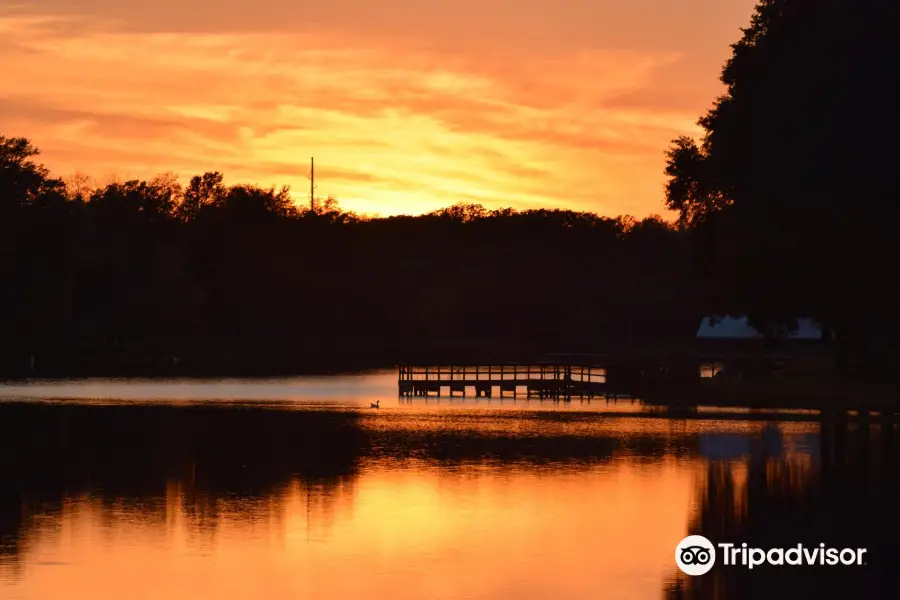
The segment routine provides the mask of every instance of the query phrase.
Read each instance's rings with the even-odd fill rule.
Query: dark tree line
[[[888,83],[898,60],[897,3],[880,0],[761,0],[721,74],[726,91],[699,122],[706,132],[700,142],[679,137],[668,151],[666,205],[681,216],[675,227],[660,219],[609,218],[569,210],[489,211],[478,205],[457,205],[425,216],[366,219],[341,210],[332,199],[302,210],[293,204],[288,190],[224,185],[220,173],[206,173],[182,187],[172,177],[114,183],[97,189],[61,182],[33,160],[37,152],[24,138],[0,138],[0,325],[4,339],[0,371],[35,370],[30,363],[63,373],[180,357],[183,367],[228,370],[254,363],[291,371],[316,362],[391,361],[457,351],[475,360],[474,348],[493,348],[508,361],[516,351],[596,351],[689,338],[704,314],[747,314],[759,329],[778,334],[792,329],[799,317],[814,317],[834,336],[840,366],[893,371],[900,340],[896,259],[900,254],[900,217],[892,167],[897,163],[897,103]]]
[[[182,186],[172,177],[114,183],[95,189],[55,178],[34,160],[38,152],[25,138],[0,138],[0,326],[3,332],[1,371],[55,374],[158,369],[229,371],[238,368],[288,370],[354,361],[393,360],[490,347],[509,360],[519,351],[570,351],[692,336],[700,317],[682,233],[661,219],[606,218],[589,213],[560,210],[487,210],[477,205],[459,205],[419,217],[362,218],[341,210],[332,198],[302,210],[292,203],[289,191],[241,185],[227,187],[219,173],[207,173]]]
[[[900,202],[896,184],[898,124],[896,95],[889,84],[900,58],[895,28],[900,12],[900,4],[886,0],[762,0],[720,75],[727,91],[698,122],[706,132],[699,144],[686,136],[675,140],[668,153],[666,205],[679,212],[681,226],[691,231],[693,255],[703,277],[706,300],[721,313],[748,314],[760,329],[791,329],[798,317],[813,317],[834,333],[843,366],[854,360],[891,369],[900,341],[897,314],[900,286],[895,282],[900,251]]]

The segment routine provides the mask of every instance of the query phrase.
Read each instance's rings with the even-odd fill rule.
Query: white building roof
[[[761,333],[749,325],[746,317],[736,317],[728,316],[723,318],[715,324],[710,324],[709,317],[704,317],[695,337],[703,339],[752,339],[762,337]],[[798,319],[798,331],[788,337],[792,339],[805,339],[809,340],[821,338],[821,328],[810,319]]]

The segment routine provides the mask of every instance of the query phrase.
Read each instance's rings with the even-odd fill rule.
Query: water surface
[[[663,418],[635,403],[456,398],[398,399],[393,372],[357,376],[282,380],[36,382],[0,385],[0,598],[42,599],[351,598],[395,599],[722,598],[891,597],[896,590],[898,454],[895,430],[876,423],[835,425],[788,415],[776,422],[752,417]],[[688,533],[767,546],[800,542],[869,547],[870,564],[854,572],[804,568],[791,571],[718,569],[699,579],[680,576],[673,559],[674,546]]]

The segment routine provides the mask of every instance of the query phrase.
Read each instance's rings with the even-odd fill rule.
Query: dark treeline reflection
[[[61,406],[48,404],[0,404],[0,470],[4,474],[0,491],[0,553],[15,554],[36,514],[58,515],[66,498],[88,493],[107,507],[122,501],[144,510],[165,502],[169,482],[177,482],[184,492],[185,511],[202,510],[215,521],[216,500],[231,497],[264,498],[296,478],[313,487],[324,497],[357,477],[359,460],[366,443],[355,412],[302,412],[192,407]]]
[[[524,465],[597,465],[625,455],[643,461],[660,461],[666,456],[697,456],[697,438],[668,435],[664,430],[651,432],[598,431],[585,417],[558,415],[511,415],[464,418],[436,415],[366,415],[351,411],[279,410],[214,406],[114,406],[31,403],[0,403],[0,470],[4,475],[0,493],[0,557],[14,558],[24,551],[31,528],[59,519],[66,500],[89,497],[110,513],[123,503],[141,515],[165,522],[167,502],[171,502],[172,489],[177,489],[181,511],[198,516],[206,531],[215,531],[221,503],[236,499],[267,503],[292,485],[300,485],[315,503],[335,502],[340,492],[352,503],[353,489],[366,465],[424,461],[446,467],[469,464]]]
[[[238,373],[296,371],[298,364],[391,361],[424,355],[467,350],[467,360],[484,347],[509,360],[517,352],[593,343],[692,335],[701,316],[684,252],[684,235],[659,218],[612,218],[568,210],[487,210],[477,205],[459,205],[419,217],[364,218],[341,210],[333,200],[297,207],[286,190],[224,185],[221,173],[206,173],[182,185],[172,177],[118,182],[95,188],[78,179],[63,182],[34,161],[37,150],[25,139],[0,137],[0,280],[6,293],[0,294],[0,324],[6,341],[0,349],[0,374],[65,375],[164,371]]]
[[[867,548],[866,565],[860,567],[836,566],[763,566],[754,568],[722,566],[719,552],[714,569],[702,577],[679,576],[665,591],[668,599],[849,598],[896,598],[900,592],[900,511],[896,501],[900,487],[900,453],[896,428],[826,423],[822,428],[820,457],[815,463],[760,453],[740,462],[709,462],[706,480],[698,487],[699,509],[691,518],[689,533],[703,535],[714,543],[728,542],[762,548],[818,547],[821,542],[831,547]]]

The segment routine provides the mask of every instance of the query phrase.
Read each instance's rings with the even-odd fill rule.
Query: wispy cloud
[[[220,32],[127,27],[122,21],[40,12],[33,7],[0,12],[0,70],[9,84],[0,89],[0,133],[30,136],[44,151],[44,161],[57,172],[117,173],[128,178],[170,170],[183,176],[218,168],[229,180],[292,185],[301,200],[306,191],[309,156],[316,156],[318,192],[338,196],[346,207],[370,213],[423,212],[458,201],[478,201],[490,206],[568,206],[614,214],[660,212],[663,151],[673,135],[692,130],[702,107],[665,99],[666,72],[683,68],[685,56],[677,51],[554,46],[553,51],[496,46],[497,52],[454,51],[446,43],[430,46],[417,37],[385,37],[337,27],[318,32],[309,29],[221,27]],[[715,91],[713,70],[704,88]]]

